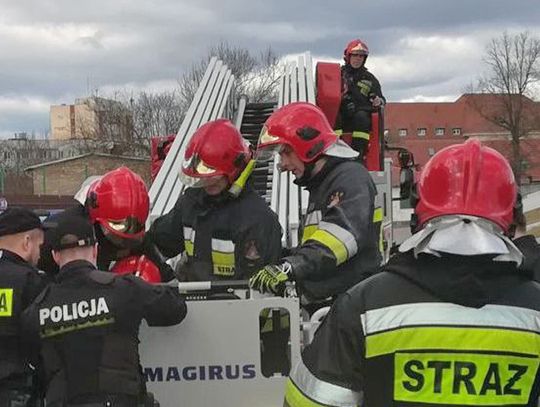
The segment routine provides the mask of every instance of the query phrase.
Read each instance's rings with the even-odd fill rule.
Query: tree
[[[540,40],[526,32],[513,35],[504,32],[500,37],[492,39],[487,47],[484,62],[488,69],[487,73],[479,78],[476,91],[494,96],[488,103],[473,102],[473,106],[485,119],[506,131],[510,134],[511,148],[511,163],[517,182],[521,184],[521,176],[523,172],[521,141],[528,136],[531,131],[540,129],[540,123],[538,115],[538,104],[534,103],[535,92],[540,81]]]
[[[130,99],[131,110],[133,115],[134,135],[137,140],[149,140],[151,137],[161,135],[176,134],[180,126],[185,113],[178,89],[158,93],[149,93],[144,91],[138,94],[135,99]]]
[[[230,69],[235,78],[234,91],[236,95],[246,94],[251,102],[259,102],[277,99],[277,87],[282,71],[278,57],[270,47],[254,56],[248,49],[232,46],[226,42],[221,43],[209,49],[208,53],[199,61],[193,64],[189,70],[183,74],[179,81],[179,90],[184,109],[187,110],[196,92],[200,82],[205,72],[210,59],[214,56],[223,61]]]

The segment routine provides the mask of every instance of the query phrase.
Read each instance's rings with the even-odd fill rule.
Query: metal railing
[[[294,247],[298,245],[298,230],[300,226],[301,216],[307,208],[308,194],[306,190],[293,183],[294,179],[292,174],[278,171],[276,159],[274,159],[272,185],[271,208],[277,213],[284,232],[282,240],[283,245],[287,247]],[[312,60],[311,56],[308,52],[287,63],[280,83],[278,107],[298,101],[302,101],[315,104],[315,91]]]

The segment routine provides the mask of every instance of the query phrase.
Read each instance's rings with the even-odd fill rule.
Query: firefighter
[[[23,406],[35,405],[35,399],[38,392],[35,383],[36,377],[33,370],[29,364],[23,343],[23,338],[20,331],[20,320],[22,311],[31,303],[44,287],[45,280],[36,267],[44,234],[39,217],[29,210],[18,208],[9,208],[0,215],[0,407]]]
[[[109,270],[113,262],[117,262],[114,271],[120,274],[145,270],[141,275],[145,280],[151,282],[168,281],[173,278],[172,271],[152,245],[143,245],[143,238],[145,231],[145,224],[149,211],[149,200],[147,188],[141,177],[126,167],[120,167],[101,176],[94,176],[87,179],[75,197],[77,204],[61,213],[49,217],[44,223],[52,226],[65,216],[70,217],[74,215],[90,219],[94,226],[99,245],[97,265],[102,270]],[[52,258],[47,232],[43,246],[40,267],[49,274],[53,274],[58,271],[58,267]]]
[[[382,215],[381,209],[375,209],[376,188],[368,171],[354,159],[359,155],[336,136],[324,114],[318,107],[308,103],[296,102],[282,107],[271,115],[263,128],[259,141],[258,149],[261,159],[279,151],[281,171],[291,171],[296,178],[295,183],[306,187],[310,194],[307,212],[303,221],[301,245],[278,263],[262,268],[250,281],[252,287],[263,292],[272,292],[281,296],[287,281],[295,281],[308,301],[315,303],[331,299],[377,271],[381,263],[378,241]]]
[[[416,187],[418,200],[415,206],[415,233],[400,246],[400,254],[393,257],[381,273],[355,286],[337,301],[318,330],[313,341],[303,352],[302,361],[293,370],[286,387],[285,406],[406,406],[489,405],[536,406],[539,394],[540,314],[540,287],[518,268],[523,256],[507,235],[512,224],[517,188],[510,165],[502,155],[473,138],[462,144],[450,146],[437,153],[424,167]]]
[[[60,267],[55,283],[49,285],[24,312],[22,324],[25,333],[29,339],[41,351],[47,386],[45,399],[47,407],[94,406],[132,407],[146,404],[147,397],[139,360],[138,342],[138,331],[142,318],[151,326],[170,326],[180,323],[186,315],[186,306],[177,289],[172,287],[151,285],[132,275],[120,276],[107,272],[98,271],[96,267],[98,248],[93,226],[87,218],[79,216],[63,216],[50,232],[50,244],[54,260]]]
[[[352,148],[359,152],[360,160],[365,156],[370,136],[371,124],[371,115],[374,110],[384,105],[385,101],[380,84],[376,77],[364,66],[369,54],[369,49],[363,41],[357,39],[350,42],[344,50],[344,58],[345,64],[342,68],[342,100],[336,122],[336,127],[338,134],[347,133],[352,133]]]
[[[187,145],[180,177],[186,189],[169,213],[155,220],[145,238],[154,243],[166,257],[173,257],[183,252],[184,260],[178,274],[179,279],[185,281],[203,281],[235,279],[246,279],[265,264],[279,259],[281,252],[281,229],[278,219],[265,202],[250,186],[247,181],[255,163],[251,151],[239,132],[229,120],[220,119],[204,124],[195,132]]]

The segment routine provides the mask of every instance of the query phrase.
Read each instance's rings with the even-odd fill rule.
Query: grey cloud
[[[223,1],[209,0],[95,0],[91,2],[75,2],[71,0],[20,0],[3,2],[0,20],[0,49],[2,53],[2,66],[0,70],[0,97],[10,94],[29,95],[54,102],[72,102],[67,99],[86,94],[88,81],[94,87],[121,88],[128,83],[174,80],[213,45],[223,40],[256,51],[270,46],[280,54],[297,53],[309,50],[315,55],[326,55],[339,59],[348,40],[358,37],[366,39],[374,55],[367,61],[373,72],[387,81],[382,83],[386,94],[395,99],[411,98],[418,94],[429,96],[452,95],[460,92],[463,84],[477,73],[481,49],[458,58],[439,56],[438,66],[424,66],[430,55],[424,55],[416,63],[420,69],[404,73],[402,78],[398,72],[387,73],[374,63],[376,57],[385,58],[383,63],[408,62],[411,57],[403,47],[402,38],[425,36],[458,37],[476,38],[479,43],[505,29],[529,29],[536,34],[540,33],[540,3],[529,0],[381,0],[375,2],[348,0],[330,3],[326,0],[278,0],[270,1],[236,0]],[[20,127],[24,130],[49,126],[46,115],[29,112],[26,120],[23,112],[16,114],[0,110],[0,131]],[[41,29],[32,38],[32,29]]]

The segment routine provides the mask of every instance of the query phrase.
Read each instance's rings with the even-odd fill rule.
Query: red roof
[[[415,162],[421,165],[425,164],[434,153],[447,146],[458,143],[469,137],[478,137],[486,144],[496,149],[509,158],[511,154],[510,136],[508,131],[486,118],[495,118],[505,100],[503,95],[473,94],[464,94],[454,102],[430,103],[421,103],[391,102],[386,105],[385,114],[385,128],[388,132],[389,145],[408,148],[414,155]],[[521,149],[526,168],[523,176],[533,181],[540,181],[540,121],[536,121],[538,130],[525,139],[521,140]],[[529,112],[528,117],[540,117],[540,103],[524,98],[524,107]],[[419,131],[424,131],[425,135],[419,135]],[[402,134],[406,131],[406,135],[400,135],[400,130]]]

